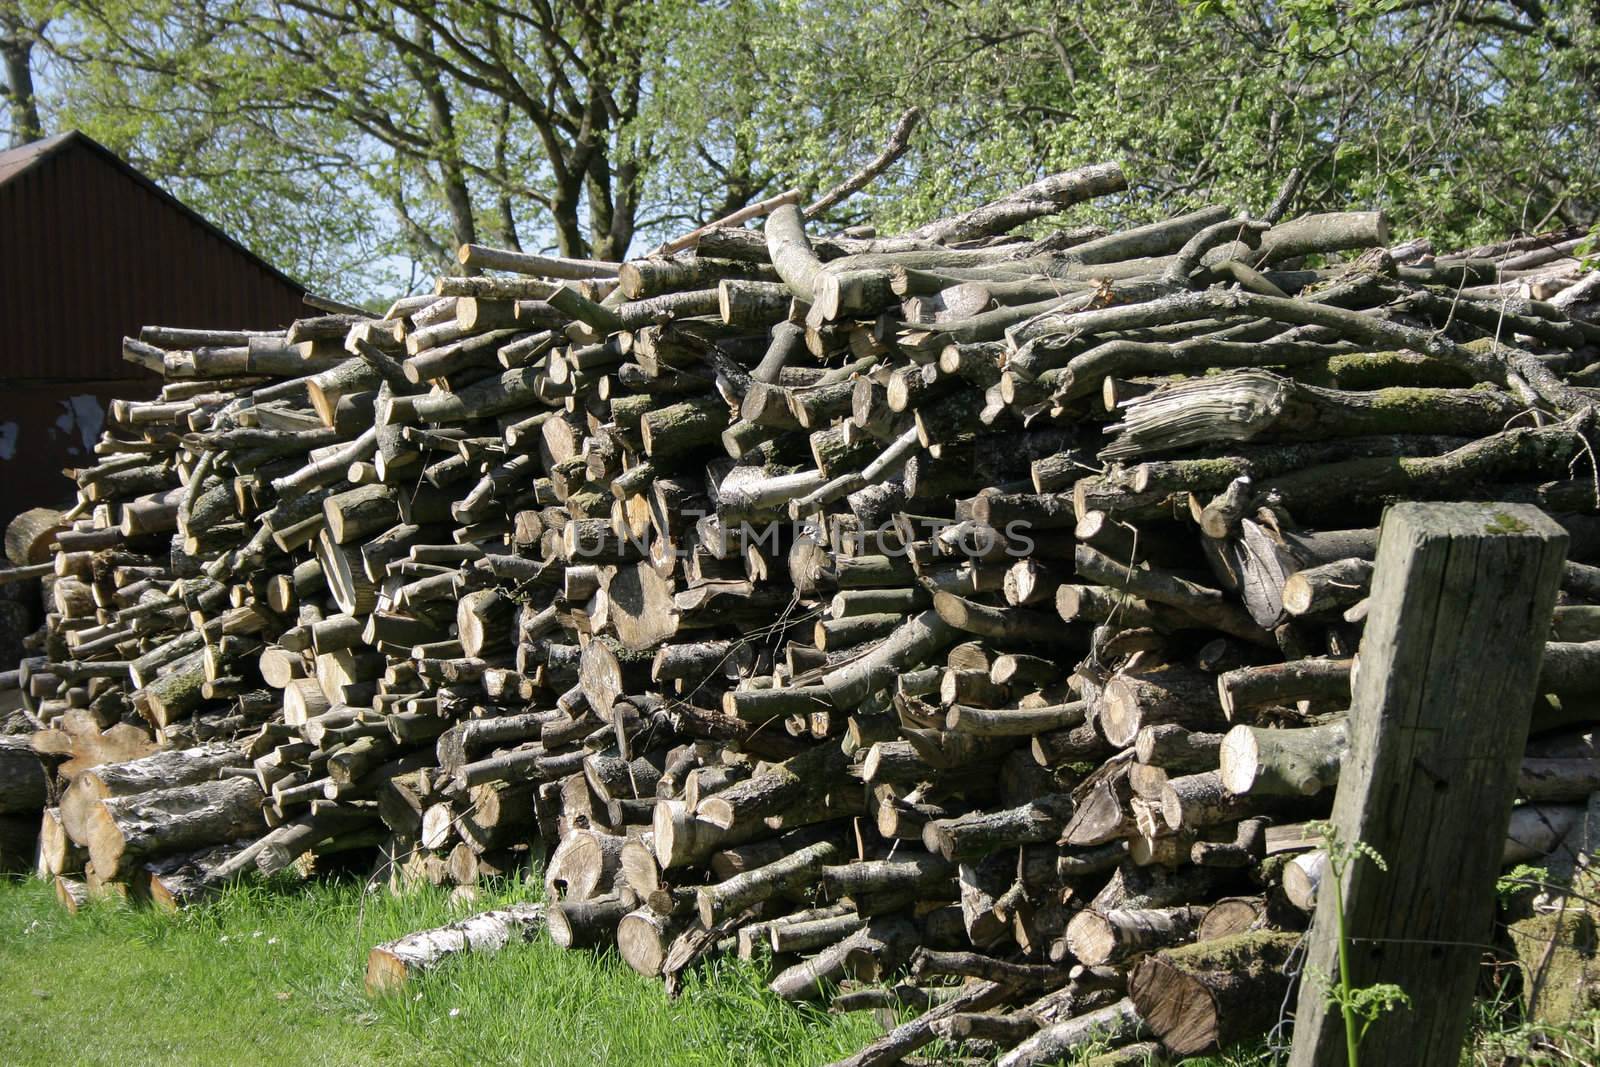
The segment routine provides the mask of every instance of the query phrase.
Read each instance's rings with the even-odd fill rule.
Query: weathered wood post
[[[1365,841],[1389,863],[1387,873],[1366,860],[1356,860],[1343,886],[1324,885],[1314,918],[1299,997],[1291,1067],[1331,1067],[1347,1059],[1341,1011],[1327,1002],[1329,983],[1337,980],[1339,953],[1334,894],[1342,894],[1353,986],[1396,983],[1414,999],[1412,1008],[1393,1011],[1374,1024],[1360,1047],[1363,1062],[1456,1067],[1483,947],[1490,940],[1493,893],[1542,657],[1567,546],[1566,532],[1540,511],[1524,504],[1406,504],[1392,506],[1383,519],[1369,615],[1352,689],[1351,744],[1335,799],[1333,821],[1344,841]]]

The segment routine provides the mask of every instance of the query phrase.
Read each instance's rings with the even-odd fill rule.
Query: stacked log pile
[[[769,960],[775,993],[852,1010],[926,1008],[847,1062],[888,1064],[940,1039],[1013,1065],[1049,1062],[1092,1040],[1186,1054],[1264,1032],[1287,999],[1289,958],[1323,872],[1306,822],[1329,811],[1381,508],[1398,499],[1494,499],[1538,502],[1572,530],[1573,548],[1507,858],[1548,853],[1600,783],[1592,724],[1600,718],[1600,537],[1592,443],[1600,350],[1594,290],[1560,233],[1442,257],[1420,243],[1392,247],[1379,213],[1256,218],[1219,207],[1116,233],[1080,227],[1022,239],[1013,230],[1126,186],[1118,167],[1073,170],[901,236],[808,234],[802,208],[782,197],[759,230],[710,226],[691,249],[617,265],[463,247],[464,275],[375,316],[322,315],[275,334],[148,328],[123,354],[167,378],[159,400],[114,404],[95,466],[74,471],[81,503],[38,541],[51,609],[45,651],[14,674],[32,740],[0,748],[0,831],[42,817],[37,863],[71,906],[93,892],[131,893],[178,905],[236,876],[381,857],[393,883],[469,884],[543,859],[546,903],[374,953],[377,988],[462,947],[504,944],[537,923],[570,948],[616,946],[630,966],[668,981],[714,951]]]

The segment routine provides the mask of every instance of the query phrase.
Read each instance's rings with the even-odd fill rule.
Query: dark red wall
[[[243,329],[280,328],[305,313],[299,287],[223,237],[196,216],[129,171],[86,138],[75,137],[0,182],[0,372],[0,525],[26,507],[57,503],[72,491],[59,470],[94,462],[84,449],[83,433],[111,396],[153,396],[160,383],[156,376],[120,359],[120,340],[145,325]]]
[[[153,398],[157,388],[148,382],[122,380],[34,381],[0,384],[0,528],[18,512],[37,506],[64,507],[74,501],[75,485],[62,476],[62,469],[93,465],[97,461],[91,448],[105,422],[110,400],[120,397]]]
[[[85,139],[73,141],[0,184],[0,318],[5,324],[0,379],[141,377],[143,373],[120,359],[120,338],[146,325],[242,329],[281,327],[302,314],[301,289],[205,225],[202,221],[101,154],[102,150]]]

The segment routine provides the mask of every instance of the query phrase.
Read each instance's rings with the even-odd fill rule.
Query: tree
[[[641,226],[653,232],[679,223],[709,206],[732,210],[788,179],[816,188],[883,136],[878,128],[858,147],[836,146],[799,166],[756,169],[750,151],[730,159],[733,170],[671,168],[670,161],[715,159],[723,152],[721,127],[686,122],[646,100],[653,90],[682,87],[685,68],[701,71],[708,96],[725,98],[719,81],[736,84],[731,58],[732,39],[705,32],[724,25],[690,0],[502,0],[71,0],[46,38],[57,125],[77,125],[167,183],[251,243],[321,286],[350,294],[349,259],[418,258],[434,269],[453,264],[455,246],[482,239],[518,248],[530,233],[564,256],[624,257]],[[340,238],[308,257],[299,242],[327,234]],[[657,199],[644,209],[645,189]]]
[[[856,66],[894,72],[897,93],[928,101],[930,136],[924,139],[911,195],[896,199],[912,220],[1047,171],[1107,157],[1123,160],[1135,184],[1129,195],[1101,210],[1125,221],[1220,200],[1261,211],[1293,166],[1309,175],[1298,210],[1374,205],[1387,209],[1406,230],[1430,232],[1443,246],[1557,224],[1587,225],[1600,216],[1600,9],[1592,5],[1413,0],[1224,0],[1090,0],[1069,4],[1045,0],[915,0],[860,31],[888,39],[888,24],[935,28],[892,36],[893,63],[864,61]]]
[[[911,225],[1059,169],[1108,158],[1121,160],[1135,181],[1128,195],[1085,208],[1083,218],[1130,223],[1220,200],[1258,211],[1268,206],[1292,167],[1308,174],[1296,211],[1381,206],[1408,232],[1425,232],[1443,248],[1555,225],[1592,226],[1600,213],[1600,7],[1491,0],[1079,0],[901,0],[897,2],[772,0],[727,6],[724,18],[705,20],[690,56],[722,58],[723,75],[685,65],[685,77],[653,94],[648,103],[722,132],[718,163],[750,156],[785,180],[834,139],[858,144],[901,107],[918,103],[929,117],[913,152],[857,206],[891,225]],[[696,161],[679,158],[663,173],[678,181]],[[707,160],[705,180],[720,174]]]
[[[1513,0],[525,0],[54,0],[48,25],[0,23],[4,41],[28,44],[6,94],[13,130],[78,126],[130,159],[260,252],[332,295],[356,295],[454,265],[455,246],[472,240],[612,260],[786,187],[820,191],[874,152],[897,116],[915,103],[927,116],[907,157],[830,220],[913,224],[1054,170],[1117,158],[1135,180],[1129,194],[1084,209],[1084,217],[1127,223],[1217,200],[1260,211],[1294,166],[1309,176],[1295,210],[1375,205],[1444,246],[1554,225],[1589,225],[1600,215],[1600,7]],[[34,121],[20,116],[32,70],[43,72]]]
[[[5,102],[12,147],[40,138],[43,132],[33,80],[32,55],[36,43],[42,36],[48,24],[48,16],[33,11],[19,3],[0,10],[0,61],[4,66],[4,81],[0,85],[0,98]]]
[[[372,3],[365,0],[225,0],[142,2],[82,0],[71,5],[72,27],[51,43],[69,86],[62,116],[94,129],[109,129],[137,154],[160,155],[174,132],[161,120],[179,115],[192,137],[246,138],[290,165],[315,170],[332,165],[357,166],[412,246],[441,261],[483,231],[516,247],[519,243],[519,212],[542,211],[561,254],[614,256],[631,242],[637,203],[634,167],[610,162],[638,105],[642,32],[637,13],[651,6],[611,0],[595,4]],[[156,116],[133,130],[115,123],[128,113]]]

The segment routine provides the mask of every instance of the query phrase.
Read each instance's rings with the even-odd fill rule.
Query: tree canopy
[[[1308,175],[1297,209],[1381,206],[1405,229],[1450,244],[1558,225],[1593,226],[1600,215],[1600,4],[1499,0],[691,0],[17,0],[0,13],[7,133],[19,140],[75,126],[109,145],[274,262],[332,296],[365,292],[380,280],[402,285],[453,262],[454,246],[470,241],[612,259],[791,186],[821,191],[877,152],[896,117],[913,104],[926,114],[907,155],[864,194],[835,208],[836,222],[864,216],[908,224],[1055,170],[1111,158],[1122,162],[1135,184],[1126,196],[1095,209],[1132,221],[1222,199],[1260,210],[1294,166]]]

